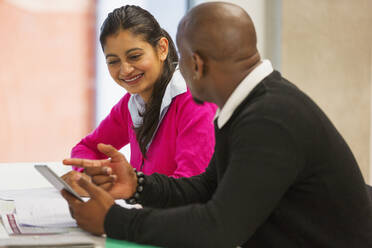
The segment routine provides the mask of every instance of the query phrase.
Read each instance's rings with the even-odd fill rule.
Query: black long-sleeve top
[[[314,102],[297,88],[274,71],[255,87],[235,111],[227,123],[220,130],[216,124],[215,131],[216,143],[214,155],[205,173],[191,178],[173,179],[159,174],[147,175],[145,189],[142,194],[144,209],[125,209],[117,205],[112,206],[106,216],[104,226],[108,237],[167,247],[311,247],[372,247],[372,204],[356,161],[347,144],[326,116]]]

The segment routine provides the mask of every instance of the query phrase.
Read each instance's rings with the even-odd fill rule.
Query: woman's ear
[[[162,62],[166,60],[168,53],[168,39],[164,37],[162,37],[158,42],[158,46],[157,51],[158,49],[158,55],[159,57]]]

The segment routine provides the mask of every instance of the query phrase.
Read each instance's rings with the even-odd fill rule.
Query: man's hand
[[[91,177],[93,183],[105,190],[115,199],[128,199],[135,193],[137,185],[137,178],[131,165],[127,161],[123,155],[110,145],[98,144],[96,148],[110,159],[100,160],[78,159],[75,158],[63,160],[63,164],[75,166],[84,168],[84,172]]]
[[[62,189],[62,195],[67,201],[69,205],[71,214],[73,218],[77,221],[78,226],[87,231],[96,235],[100,235],[104,234],[104,220],[107,213],[110,208],[114,203],[114,199],[106,192],[104,190],[93,184],[81,176],[81,174],[76,174],[71,180],[77,180],[77,184],[89,194],[90,200],[86,202],[82,202],[72,195],[66,191]]]
[[[84,189],[79,186],[77,182],[73,179],[77,174],[81,174],[81,176],[85,179],[90,182],[91,180],[91,179],[88,175],[82,174],[76,171],[71,171],[61,176],[61,178],[75,190],[80,196],[85,197],[89,196],[89,195]]]

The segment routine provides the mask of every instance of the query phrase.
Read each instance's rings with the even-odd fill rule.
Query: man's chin
[[[205,102],[194,97],[193,99],[195,103],[199,105],[203,105],[204,103]]]

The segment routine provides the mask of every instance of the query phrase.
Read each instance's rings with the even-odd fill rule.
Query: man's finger
[[[123,154],[122,154],[113,147],[113,146],[101,143],[97,145],[97,149],[102,153],[106,155],[107,157],[111,158],[111,161],[114,162],[127,161]]]
[[[90,196],[90,198],[94,199],[98,199],[102,193],[103,191],[102,189],[85,179],[86,178],[81,177],[78,181],[79,186],[87,191]]]
[[[64,165],[73,166],[84,168],[95,167],[99,167],[103,165],[101,164],[106,164],[103,162],[108,160],[94,160],[75,158],[66,158],[68,159],[64,159],[63,162]]]
[[[62,181],[63,180],[67,182],[68,179],[70,175],[71,174],[67,173],[61,176]],[[70,171],[70,173],[71,173],[71,172]]]
[[[74,208],[75,205],[81,203],[80,200],[79,200],[74,196],[67,191],[63,189],[61,192],[62,195],[65,200],[66,198],[66,200],[71,207]]]
[[[69,207],[70,214],[73,219],[75,219],[74,214],[73,208],[70,206]]]
[[[113,184],[112,182],[107,182],[109,183],[106,183],[99,185],[99,187],[106,191],[108,191],[112,188]]]
[[[115,175],[105,176],[107,175],[95,175],[97,176],[93,176],[92,179],[93,183],[97,184],[95,185],[100,185],[110,182],[115,182],[117,176]]]
[[[101,166],[103,167],[93,167],[85,168],[85,174],[90,175],[88,176],[93,177],[99,175],[104,175],[108,176],[112,174],[112,170],[111,168],[106,166]]]

